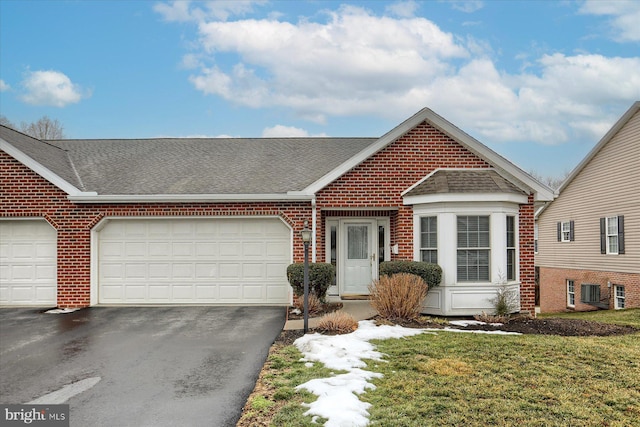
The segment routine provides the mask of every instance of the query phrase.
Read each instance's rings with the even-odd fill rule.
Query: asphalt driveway
[[[43,314],[34,309],[0,308],[0,403],[54,403],[46,400],[65,400],[70,406],[70,426],[234,426],[241,414],[242,407],[253,388],[270,346],[285,324],[285,309],[281,307],[201,307],[94,307],[67,314]]]

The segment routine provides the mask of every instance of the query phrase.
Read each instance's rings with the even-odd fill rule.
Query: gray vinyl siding
[[[631,273],[640,273],[640,111],[638,111],[629,120],[600,150],[583,168],[562,191],[558,198],[541,213],[538,219],[538,251],[536,258],[536,266],[622,272]],[[624,215],[625,255],[603,255],[600,251],[600,217]],[[575,241],[570,242],[557,242],[557,222],[574,220]]]

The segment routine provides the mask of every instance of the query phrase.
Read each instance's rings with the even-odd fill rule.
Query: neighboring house
[[[555,312],[569,310],[581,311],[602,308],[612,309],[640,307],[640,102],[636,102],[598,143],[585,158],[571,173],[559,189],[559,196],[537,214],[537,243],[536,264],[539,274],[541,312]]]
[[[521,310],[534,312],[534,206],[552,200],[553,191],[427,108],[422,110],[379,138],[169,139],[40,141],[0,126],[0,227],[2,243],[1,305],[52,305],[76,307],[100,304],[290,304],[293,295],[284,273],[288,264],[304,259],[300,232],[306,219],[313,231],[311,261],[334,263],[337,268],[336,285],[329,290],[333,296],[366,295],[382,260],[423,259],[439,263],[444,269],[442,285],[429,293],[424,312],[448,315],[472,314],[491,309],[490,301],[501,282],[520,292]]]

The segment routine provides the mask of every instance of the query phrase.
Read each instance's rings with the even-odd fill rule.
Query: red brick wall
[[[379,213],[385,208],[394,209],[388,212],[391,224],[391,244],[399,244],[399,255],[392,255],[393,259],[413,259],[413,212],[411,206],[404,206],[401,193],[433,171],[439,168],[486,168],[490,165],[438,130],[425,122],[416,127],[394,142],[321,190],[317,195],[317,205],[321,212],[319,216],[318,239],[318,260],[324,259],[324,244],[323,240],[325,212],[335,208],[352,207],[356,210],[375,210],[378,216],[386,216]],[[533,196],[529,196],[529,204],[520,206],[520,277],[522,282],[521,293],[521,310],[533,313],[535,309],[533,240],[534,226]],[[338,212],[346,217],[346,212]]]
[[[50,222],[57,231],[58,264],[57,269],[58,291],[58,307],[82,307],[90,304],[90,242],[91,230],[104,216],[202,216],[275,215],[281,216],[293,229],[294,242],[293,253],[294,261],[303,261],[304,248],[300,238],[300,233],[305,219],[311,220],[311,208],[309,203],[300,202],[286,203],[223,203],[121,204],[104,205],[74,204],[68,200],[65,193],[5,153],[0,151],[0,217],[41,217]]]
[[[411,207],[403,205],[401,193],[433,171],[439,168],[486,168],[490,165],[435,128],[425,122],[415,127],[397,140],[321,190],[317,195],[317,206],[324,211],[332,208],[351,207],[355,209],[388,208],[398,210],[391,214],[391,245],[399,243],[399,254],[392,257],[396,259],[413,259],[413,215]],[[323,254],[324,248],[319,246],[319,254]]]
[[[593,306],[580,303],[581,284],[600,284],[601,301],[609,304],[610,309],[614,309],[613,285],[623,285],[625,289],[625,302],[626,308],[640,308],[640,274],[586,270],[540,267],[540,309],[542,313],[572,311],[589,311],[597,309]],[[567,308],[567,280],[574,280],[575,300],[575,308]],[[609,281],[612,288],[607,287]]]

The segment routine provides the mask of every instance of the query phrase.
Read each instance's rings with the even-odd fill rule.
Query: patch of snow
[[[368,389],[376,389],[370,380],[376,378],[381,378],[383,374],[362,370],[366,365],[364,359],[374,360],[384,362],[382,354],[369,341],[376,339],[401,338],[426,333],[437,335],[438,332],[474,333],[489,334],[518,335],[518,333],[499,331],[463,330],[451,328],[437,329],[418,329],[387,325],[377,326],[373,320],[360,320],[358,330],[349,334],[329,336],[316,333],[303,335],[293,343],[303,354],[301,361],[307,362],[305,366],[312,366],[314,362],[320,362],[330,369],[341,370],[347,372],[326,378],[313,379],[296,387],[296,390],[304,389],[318,396],[317,400],[309,404],[304,404],[308,409],[304,414],[312,416],[314,420],[319,416],[327,419],[325,427],[363,427],[369,424],[369,412],[370,404],[359,400],[358,395],[363,393]]]
[[[521,333],[515,332],[511,332],[499,330],[489,330],[491,331],[483,330],[465,330],[446,327],[442,329],[430,328],[425,330],[432,331],[436,332],[441,331],[464,333],[489,334],[496,335],[521,335]]]
[[[45,312],[45,313],[50,314],[66,314],[74,312],[80,309],[81,308],[55,308],[57,309],[52,309]]]
[[[487,324],[491,326],[501,326],[504,324],[500,323],[488,323],[480,321],[472,320],[457,320],[455,321],[449,321],[450,326],[451,325],[465,327],[472,325],[483,325]]]
[[[293,314],[298,315],[302,314],[302,311],[300,309],[294,308],[296,309],[292,309],[291,312]]]

